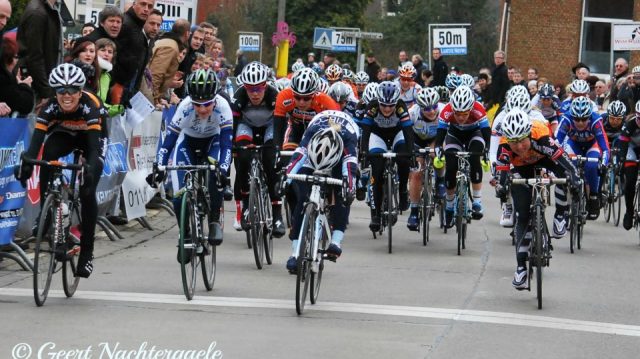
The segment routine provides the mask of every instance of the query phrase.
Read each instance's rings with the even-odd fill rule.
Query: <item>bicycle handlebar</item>
[[[30,159],[23,154],[20,156],[23,163],[51,167],[55,167],[63,169],[76,170],[81,170],[84,166],[81,164],[68,163],[61,161],[57,160],[47,161],[34,159]]]
[[[181,170],[210,170],[214,171],[218,168],[216,167],[218,166],[209,164],[210,165],[174,165],[170,166],[158,165],[157,168],[160,171]]]
[[[601,160],[601,158],[596,158],[588,157],[580,155],[569,155],[569,156],[573,161],[574,159],[580,163],[589,162],[600,162]]]
[[[234,152],[248,150],[251,151],[258,151],[262,149],[275,148],[275,146],[271,144],[267,145],[257,145],[237,146],[233,146],[232,149]]]
[[[413,153],[405,153],[385,152],[381,152],[379,153],[371,153],[367,154],[368,159],[369,158],[375,158],[379,157],[386,158],[407,157],[409,157],[413,156]]]
[[[291,157],[295,151],[279,151],[279,155],[283,157]]]
[[[435,153],[435,149],[429,147],[427,148],[420,148],[413,151],[415,152],[413,153],[422,155]]]
[[[547,184],[566,184],[568,179],[564,178],[530,178],[526,179],[522,178],[516,178],[518,179],[513,179],[511,180],[512,184],[521,185]]]
[[[330,185],[343,186],[343,181],[339,179],[336,179],[332,177],[315,175],[287,174],[287,178],[294,180],[306,182],[317,183],[325,183]]]

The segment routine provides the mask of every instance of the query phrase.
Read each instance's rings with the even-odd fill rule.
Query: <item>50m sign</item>
[[[467,55],[467,32],[466,28],[438,28],[433,30],[433,48],[440,48],[442,55]]]

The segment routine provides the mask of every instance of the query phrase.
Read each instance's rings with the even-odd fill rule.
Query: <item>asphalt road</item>
[[[215,358],[292,358],[296,357],[323,358],[637,358],[640,347],[640,288],[635,270],[640,256],[638,233],[617,228],[599,219],[586,225],[582,250],[570,255],[568,238],[555,240],[552,264],[544,273],[544,308],[538,311],[534,291],[516,291],[510,286],[516,260],[507,229],[498,226],[499,203],[485,190],[485,218],[470,224],[466,250],[457,257],[455,232],[444,233],[434,226],[429,244],[423,247],[420,234],[406,230],[406,213],[394,228],[394,252],[388,255],[386,238],[374,240],[368,230],[369,211],[362,202],[353,207],[341,259],[326,266],[318,304],[308,305],[302,317],[295,314],[295,276],[289,275],[283,266],[290,253],[290,242],[285,238],[275,240],[275,264],[258,271],[242,232],[235,232],[231,226],[233,204],[227,202],[225,239],[218,251],[218,271],[214,289],[208,293],[200,281],[193,301],[187,301],[182,293],[179,267],[175,258],[177,235],[175,220],[162,211],[149,219],[155,231],[144,230],[138,225],[122,229],[126,238],[115,243],[103,238],[97,240],[95,270],[90,279],[81,281],[76,296],[67,300],[61,292],[61,275],[54,276],[54,287],[44,307],[36,308],[32,296],[31,275],[6,260],[0,263],[0,358]]]

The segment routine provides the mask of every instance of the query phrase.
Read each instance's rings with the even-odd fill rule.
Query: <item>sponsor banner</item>
[[[27,196],[26,189],[15,178],[14,171],[19,165],[20,159],[20,155],[28,146],[30,140],[29,123],[29,119],[9,118],[0,118],[0,150],[0,245],[5,245],[10,243],[13,239],[23,213],[23,207]]]
[[[612,46],[614,51],[625,51],[640,50],[640,23],[630,23],[628,24],[612,24],[613,28],[612,41]]]
[[[98,206],[98,216],[104,216],[118,213],[118,201],[120,194],[120,186],[123,182],[128,170],[127,152],[128,142],[123,122],[125,117],[117,116],[109,119],[109,136],[104,163],[103,171],[96,190],[96,194]]]

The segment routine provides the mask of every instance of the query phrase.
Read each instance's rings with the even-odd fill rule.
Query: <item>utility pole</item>
[[[278,0],[277,17],[277,21],[280,22],[284,22],[285,20],[285,14],[286,4],[286,0]]]

